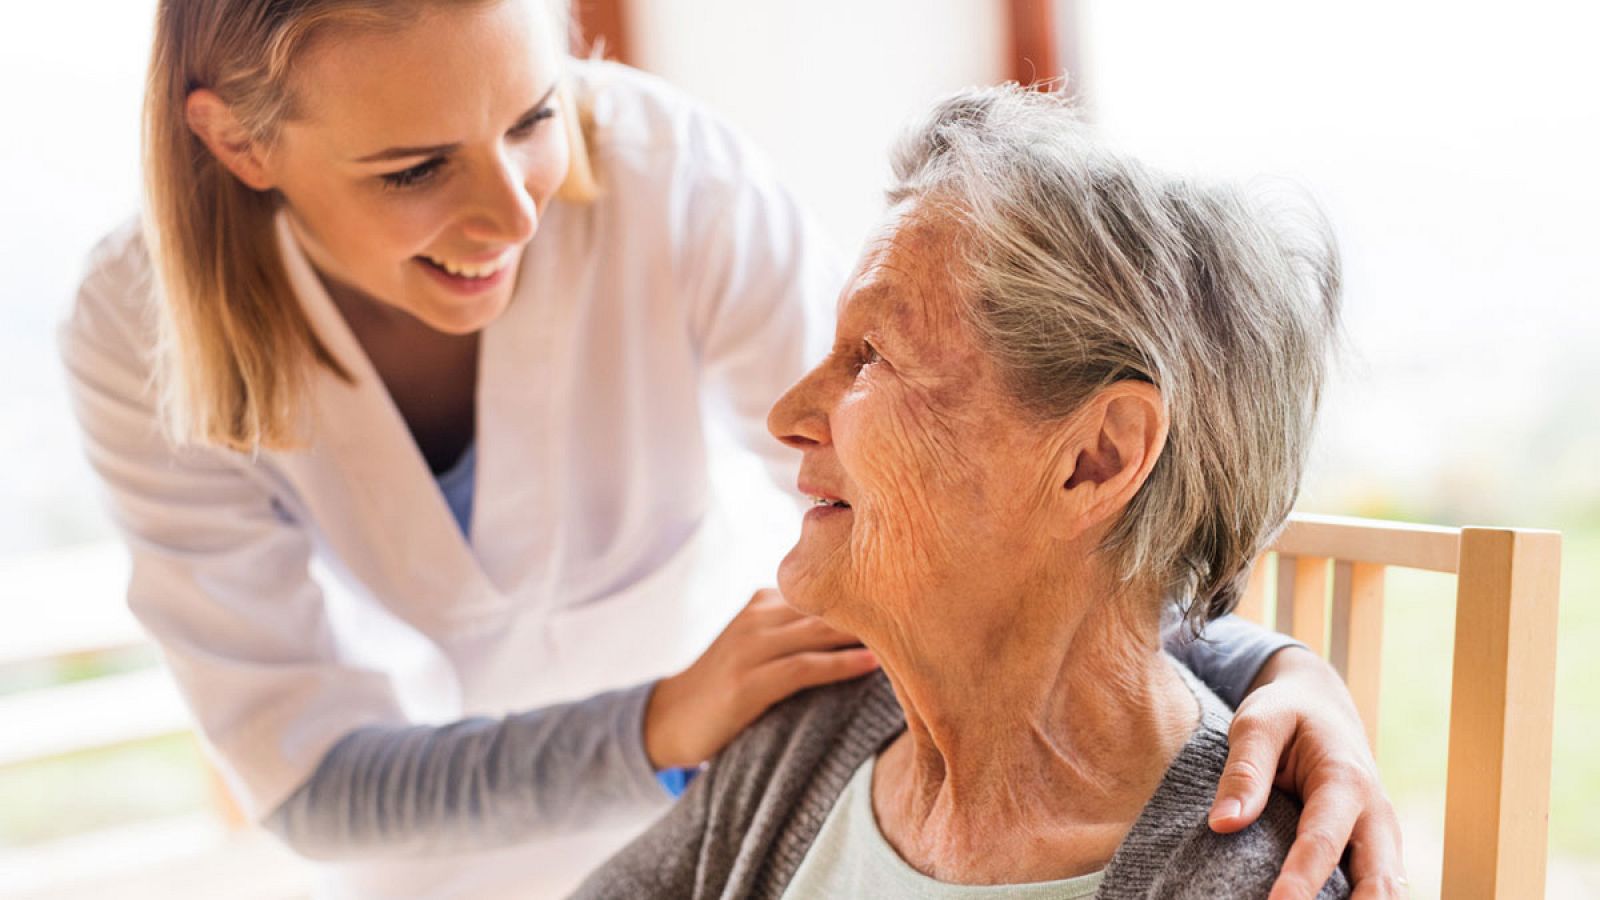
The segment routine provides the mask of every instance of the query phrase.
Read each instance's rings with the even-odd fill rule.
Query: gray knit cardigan
[[[593,873],[573,896],[580,898],[780,898],[854,771],[906,728],[904,715],[885,677],[877,672],[862,679],[805,692],[775,707],[725,749],[663,818]],[[1215,835],[1207,825],[1207,816],[1227,755],[1228,708],[1192,676],[1187,677],[1203,708],[1199,726],[1171,764],[1155,793],[1107,866],[1096,898],[1246,898],[1267,896],[1295,834],[1299,807],[1276,790],[1259,822],[1233,835]],[[1349,887],[1343,872],[1335,871],[1318,898],[1348,898]]]

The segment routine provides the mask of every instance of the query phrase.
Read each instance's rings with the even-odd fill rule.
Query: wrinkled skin
[[[768,421],[775,435],[804,451],[801,491],[850,504],[809,512],[799,542],[780,567],[779,583],[792,604],[860,637],[880,658],[907,716],[907,731],[883,754],[873,782],[874,804],[884,836],[910,864],[935,877],[958,883],[1014,883],[1047,880],[1093,870],[1110,857],[1194,724],[1195,700],[1159,653],[1156,594],[1119,583],[1094,547],[1154,465],[1165,438],[1165,415],[1153,386],[1117,385],[1065,420],[1042,420],[1019,407],[961,315],[962,302],[943,263],[957,235],[946,219],[913,206],[896,209],[844,292],[833,353],[777,403]]]
[[[833,352],[775,406],[768,425],[779,439],[805,452],[801,491],[851,505],[809,513],[799,541],[780,567],[779,581],[790,603],[866,640],[881,658],[908,714],[908,733],[883,753],[873,792],[880,825],[896,851],[923,870],[948,880],[1060,877],[1061,852],[1036,852],[1049,844],[1051,826],[1036,828],[1031,841],[984,848],[980,828],[963,831],[948,788],[969,760],[1002,754],[983,734],[1016,733],[1019,717],[1051,708],[1041,697],[1110,692],[1147,697],[1123,726],[1146,729],[1139,742],[1158,763],[1175,736],[1151,725],[1162,702],[1161,685],[1134,666],[1101,665],[1097,682],[1058,680],[1015,702],[999,703],[962,681],[1015,682],[1007,670],[1097,652],[1102,642],[1085,638],[1052,648],[1052,628],[1072,619],[1069,605],[1006,603],[1007,598],[1046,596],[1039,581],[1110,595],[1073,557],[1089,557],[1104,531],[1065,527],[1058,486],[1094,469],[1084,423],[1039,423],[1010,401],[993,366],[957,314],[949,268],[955,230],[902,206],[868,247],[843,296]],[[1220,832],[1244,828],[1261,813],[1276,768],[1278,785],[1307,799],[1299,835],[1272,895],[1275,900],[1312,896],[1331,872],[1348,840],[1357,899],[1405,896],[1398,830],[1353,708],[1335,672],[1312,654],[1293,649],[1276,655],[1262,671],[1234,722],[1230,755],[1211,825]],[[1061,815],[1048,792],[1013,791],[1022,760],[1011,757],[992,761],[1004,774],[995,790],[962,790],[1002,811],[999,822]],[[1115,847],[1125,830],[1116,823],[1130,808],[1103,801],[1077,824],[1070,846],[1086,866]],[[1122,612],[1074,622],[1080,633],[1115,634],[1148,626],[1126,606],[1101,605]],[[1044,757],[1102,753],[1109,746],[1053,744],[1042,729],[1032,729]],[[1141,799],[1153,789],[1148,772],[1131,765],[1117,775]],[[1128,423],[1107,409],[1100,426],[1113,443],[1123,444]],[[922,776],[893,783],[883,774],[898,767]],[[940,859],[964,855],[979,866],[941,866]],[[1005,869],[982,871],[986,849]]]
[[[827,359],[783,396],[768,419],[774,433],[793,443],[824,441],[832,446],[807,455],[801,474],[802,489],[843,499],[851,508],[807,517],[800,541],[780,566],[779,581],[786,598],[800,610],[833,618],[842,628],[864,633],[914,618],[912,610],[885,608],[883,603],[1015,593],[1006,575],[1040,570],[1043,547],[1035,538],[1048,527],[1040,498],[1050,495],[1051,468],[1039,463],[1060,451],[1060,430],[1031,420],[1001,387],[999,372],[977,345],[950,294],[951,272],[927,263],[954,239],[952,226],[901,212],[890,220],[865,253],[841,303],[835,346]],[[915,613],[961,618],[959,608]]]

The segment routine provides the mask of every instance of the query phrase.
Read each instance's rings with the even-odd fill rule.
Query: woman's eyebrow
[[[355,162],[363,164],[426,156],[446,155],[460,148],[459,142],[446,144],[392,147],[358,158]],[[558,85],[559,81],[552,83],[536,103],[516,119],[521,122],[527,119],[547,105]]]

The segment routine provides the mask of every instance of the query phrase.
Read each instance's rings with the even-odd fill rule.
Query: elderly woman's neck
[[[873,788],[884,834],[910,863],[946,880],[982,883],[987,865],[1015,866],[1019,857],[1018,834],[1040,855],[1029,880],[1049,880],[1100,867],[1119,843],[1198,722],[1197,701],[1162,652],[1154,605],[1117,598],[1094,603],[1010,603],[1008,620],[990,631],[971,622],[949,632],[947,644],[912,647],[875,647],[907,716],[908,732],[885,753]],[[928,629],[914,629],[920,641],[933,636]],[[1004,876],[1015,883],[1018,873],[1012,867]]]

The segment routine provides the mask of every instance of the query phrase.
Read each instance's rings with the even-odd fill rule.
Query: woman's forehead
[[[891,212],[891,216],[868,241],[854,275],[841,300],[840,325],[873,323],[872,327],[891,328],[909,337],[944,335],[959,319],[961,297],[956,286],[955,225],[946,218],[910,208]]]
[[[553,83],[562,60],[549,33],[548,17],[527,0],[499,0],[487,3],[426,6],[414,20],[392,29],[331,26],[329,32],[319,35],[301,58],[294,90],[299,122],[331,132],[342,148],[364,155],[386,147],[451,143],[473,137],[475,129],[491,124],[503,129],[502,118],[519,114]]]

